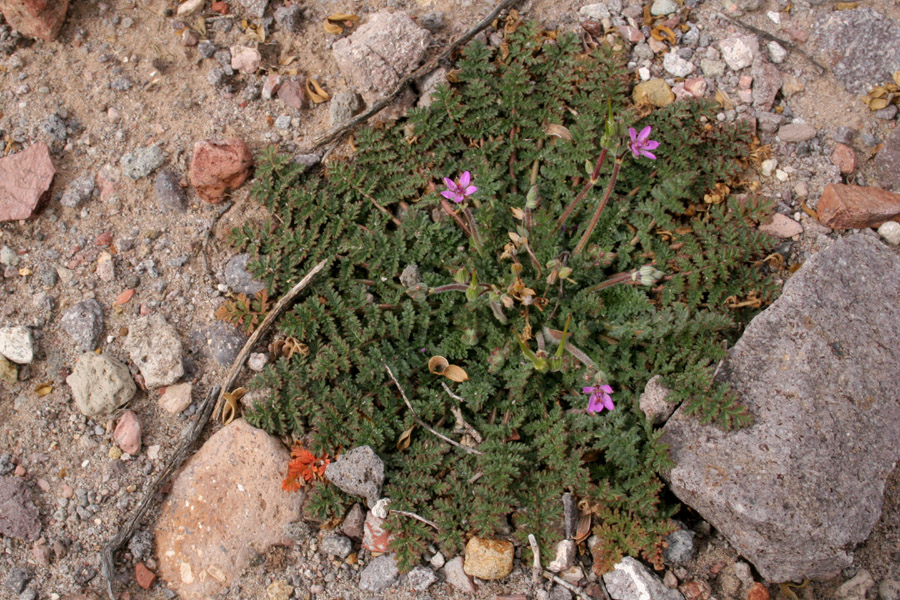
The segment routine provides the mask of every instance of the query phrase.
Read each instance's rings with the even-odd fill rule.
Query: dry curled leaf
[[[306,92],[310,100],[315,104],[326,102],[330,100],[330,96],[318,83],[315,78],[311,77],[306,80]]]
[[[396,444],[397,451],[402,451],[408,448],[411,442],[411,435],[415,425],[409,426],[409,428],[402,432]]]
[[[292,337],[287,338],[276,340],[270,344],[269,348],[271,357],[275,359],[283,357],[290,359],[295,354],[299,354],[302,356],[309,356],[309,349],[307,345]]]
[[[579,544],[586,540],[591,535],[591,526],[592,516],[590,512],[579,513],[578,523],[576,528],[575,543]]]
[[[722,90],[717,90],[715,98],[718,103],[726,110],[733,110],[735,107],[734,102],[730,98],[727,93]]]
[[[52,382],[44,382],[35,387],[34,391],[38,397],[43,397],[51,393],[53,388]]]
[[[837,2],[833,7],[835,11],[847,10],[851,10],[856,8],[859,6],[859,2]]]
[[[433,374],[441,375],[455,382],[460,383],[468,380],[468,376],[464,369],[456,365],[451,365],[444,356],[433,356],[428,362],[428,370]]]
[[[337,35],[342,33],[345,28],[351,28],[358,19],[357,14],[343,13],[336,13],[327,17],[323,26],[326,32],[328,33]]]
[[[343,28],[339,25],[326,20],[323,24],[323,27],[326,32],[330,34],[337,35],[341,34],[343,32]]]
[[[243,387],[239,387],[232,391],[233,392],[225,393],[223,396],[225,402],[222,413],[222,421],[223,425],[227,425],[237,416],[238,410],[238,401],[245,395],[247,390]]]
[[[559,124],[551,123],[544,126],[544,130],[548,135],[558,137],[571,142],[573,137],[569,129]]]
[[[677,43],[676,35],[672,29],[664,25],[656,25],[651,31],[651,36],[658,41],[667,41],[673,45]]]

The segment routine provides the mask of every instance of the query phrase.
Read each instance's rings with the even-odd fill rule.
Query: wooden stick
[[[540,556],[540,550],[535,537],[533,534],[529,534],[528,539],[533,555],[532,580],[532,587],[537,588],[540,582],[540,578],[542,571]]]
[[[414,513],[401,510],[390,509],[389,508],[390,512],[413,518],[422,522],[430,526],[439,532],[440,528],[437,524],[421,516]]]
[[[309,154],[314,152],[320,147],[342,137],[378,113],[393,102],[402,92],[408,84],[425,76],[437,69],[439,63],[446,61],[454,51],[468,42],[476,35],[491,24],[503,10],[515,4],[520,0],[502,0],[486,17],[460,38],[451,44],[446,50],[400,81],[390,94],[377,102],[367,111],[357,116],[343,124],[330,130],[313,141],[310,147],[299,154]]]
[[[154,500],[159,489],[172,473],[179,468],[187,456],[188,452],[196,441],[208,422],[212,411],[213,401],[219,394],[220,386],[214,385],[207,393],[204,400],[199,409],[193,423],[184,430],[181,435],[182,441],[164,469],[147,489],[141,501],[129,520],[103,548],[100,554],[100,569],[106,583],[106,589],[110,600],[117,600],[113,589],[113,580],[115,572],[114,561],[114,554],[133,534],[148,511]]]
[[[324,269],[328,259],[323,259],[310,270],[291,290],[280,299],[253,333],[245,344],[229,370],[226,381],[222,387],[213,412],[213,420],[220,420],[225,393],[229,391],[235,382],[252,348],[277,318],[302,290],[306,288],[316,275]]]
[[[592,600],[587,594],[578,587],[569,583],[548,571],[543,572],[544,579],[545,578],[558,584],[572,592],[578,596],[583,600]]]
[[[419,417],[409,401],[403,389],[390,368],[385,362],[383,364],[393,382],[398,389],[406,405],[412,414],[415,422],[442,440],[469,453],[481,455],[484,453],[475,449],[464,446],[435,430],[428,425]]]
[[[792,43],[784,39],[769,33],[765,31],[736,19],[730,17],[724,14],[718,13],[722,18],[735,25],[742,27],[759,36],[782,45],[790,51],[798,53],[806,59],[823,73],[829,72],[827,68],[813,58],[809,54]]]

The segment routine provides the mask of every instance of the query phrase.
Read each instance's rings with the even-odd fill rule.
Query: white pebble
[[[778,164],[776,159],[767,159],[761,162],[761,171],[763,176],[767,177],[771,176]]]
[[[645,67],[642,67],[638,69],[638,73],[642,81],[647,81],[651,78],[651,74],[649,68]]]
[[[900,245],[900,223],[893,221],[887,221],[878,228],[878,233],[891,245],[895,246]]]
[[[775,174],[776,179],[779,181],[784,182],[788,180],[788,174],[784,171],[780,169],[776,169]]]
[[[780,24],[781,20],[781,15],[779,12],[773,11],[769,11],[766,13],[769,19],[776,24]]]

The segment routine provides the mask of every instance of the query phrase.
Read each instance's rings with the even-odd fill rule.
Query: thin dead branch
[[[101,573],[105,580],[107,593],[110,600],[117,600],[113,588],[113,581],[115,573],[114,558],[115,552],[131,538],[153,503],[158,491],[172,473],[178,469],[187,457],[190,449],[195,443],[209,421],[213,406],[213,400],[219,395],[220,386],[216,385],[209,389],[193,423],[182,432],[181,442],[163,470],[146,490],[141,501],[132,513],[131,517],[109,542],[104,546],[100,554]]]
[[[237,379],[241,369],[253,347],[285,309],[289,305],[293,302],[302,290],[306,288],[316,275],[324,269],[328,259],[323,259],[310,270],[293,288],[280,299],[249,338],[229,370],[226,381],[222,388],[216,403],[213,415],[213,420],[219,420],[222,413],[222,407],[226,393],[231,389]]]
[[[309,148],[305,149],[302,153],[312,153],[322,146],[342,137],[362,124],[388,106],[398,97],[409,84],[426,76],[438,68],[439,64],[448,60],[452,53],[467,43],[476,35],[497,19],[502,11],[516,4],[520,0],[503,0],[483,19],[465,34],[447,47],[445,51],[435,57],[406,77],[402,79],[388,95],[377,102],[367,111],[357,116],[343,124],[330,130],[314,140]]]
[[[387,364],[383,363],[391,379],[399,391],[403,400],[413,416],[416,423],[436,436],[446,442],[469,453],[481,455],[484,453],[473,448],[469,448],[438,432],[423,421],[417,414],[407,397],[402,387]]]

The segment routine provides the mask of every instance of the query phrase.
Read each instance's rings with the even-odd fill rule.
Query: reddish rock
[[[288,493],[281,489],[281,481],[291,456],[279,439],[251,426],[242,419],[237,419],[210,437],[179,472],[163,505],[155,526],[155,545],[160,579],[183,600],[204,600],[227,589],[258,555],[265,555],[270,545],[283,543],[285,526],[300,519],[304,493],[298,492]]]
[[[705,78],[701,77],[694,78],[689,78],[684,81],[684,89],[696,98],[701,98],[706,95],[707,85]]]
[[[144,589],[150,589],[156,579],[156,574],[146,567],[143,562],[139,562],[135,567],[135,579],[140,587]]]
[[[711,591],[710,587],[706,582],[698,580],[694,580],[683,583],[679,588],[685,599],[686,600],[706,600],[710,597]]]
[[[47,145],[41,141],[20,152],[0,159],[0,221],[29,219],[47,196],[55,171]]]
[[[628,25],[621,25],[616,28],[622,37],[632,43],[641,43],[644,41],[645,37],[641,30],[635,27]]]
[[[851,147],[841,143],[836,143],[831,156],[831,160],[834,165],[839,167],[841,173],[847,174],[853,172],[856,167],[856,159],[854,151]]]
[[[141,447],[141,438],[142,430],[140,422],[133,411],[129,410],[123,413],[114,431],[113,438],[122,451],[135,456],[139,451]]]
[[[900,194],[892,193],[879,188],[838,184],[830,184],[825,187],[817,207],[819,222],[833,229],[877,227],[889,220],[895,220],[900,214]]]
[[[277,89],[277,97],[286,105],[296,110],[307,108],[308,102],[303,87],[305,81],[302,79],[292,79],[282,83]]]
[[[758,582],[755,582],[750,589],[747,596],[747,600],[769,600],[770,596],[767,588],[762,584]]]
[[[393,540],[393,536],[388,531],[383,528],[384,520],[379,518],[369,511],[365,520],[363,533],[362,546],[372,552],[383,553],[390,551],[390,545]]]
[[[769,222],[760,224],[759,230],[779,238],[785,239],[790,238],[803,232],[803,226],[793,219],[779,213],[775,213]]]
[[[69,0],[0,0],[0,10],[8,23],[22,35],[47,41],[51,41],[56,38],[65,18]]]
[[[237,188],[248,178],[253,159],[250,150],[242,140],[235,138],[225,140],[204,140],[195,144],[189,172],[190,181],[203,201],[215,204],[223,200],[226,192]]]

